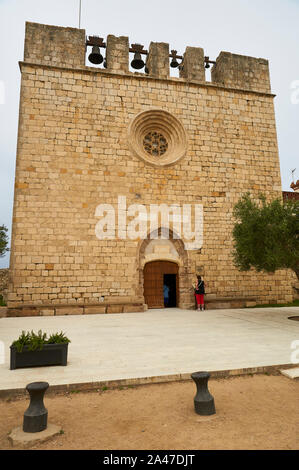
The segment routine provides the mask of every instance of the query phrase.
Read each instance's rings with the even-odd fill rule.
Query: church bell
[[[99,46],[93,46],[92,49],[92,51],[88,58],[89,61],[94,64],[101,64],[103,61],[103,56],[101,55]]]
[[[179,66],[179,64],[175,58],[172,58],[171,62],[170,63],[170,67],[175,68]]]
[[[134,57],[134,58],[131,63],[131,66],[135,69],[141,69],[143,68],[145,64],[141,57],[141,54],[139,52],[135,52]]]

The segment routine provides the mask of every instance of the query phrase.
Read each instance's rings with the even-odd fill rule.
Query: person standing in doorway
[[[197,309],[199,310],[203,310],[205,309],[204,302],[205,286],[204,281],[200,278],[202,277],[198,275],[197,278],[197,283],[195,287],[195,293],[197,304]]]
[[[164,306],[167,307],[168,307],[169,303],[169,290],[170,290],[168,286],[169,285],[164,284],[163,288],[164,294]]]

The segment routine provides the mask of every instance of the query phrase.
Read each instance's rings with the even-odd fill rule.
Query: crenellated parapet
[[[120,36],[108,35],[106,42],[97,36],[86,37],[85,30],[81,29],[60,27],[27,22],[26,26],[24,62],[43,65],[73,68],[84,68],[91,64],[86,65],[86,59],[90,58],[91,49],[96,60],[91,65],[99,65],[99,70],[124,74],[132,74],[132,66],[140,74],[159,79],[169,79],[171,67],[179,69],[179,78],[188,82],[195,82],[228,88],[249,90],[266,93],[271,93],[268,61],[264,59],[251,57],[221,51],[216,61],[211,61],[204,54],[203,48],[187,46],[183,55],[178,55],[176,50],[169,50],[169,44],[162,42],[151,42],[147,51],[141,44],[130,44],[128,36]],[[206,81],[206,69],[213,63],[211,71],[211,82]]]

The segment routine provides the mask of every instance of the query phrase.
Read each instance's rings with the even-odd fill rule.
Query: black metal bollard
[[[48,382],[34,382],[27,385],[25,389],[29,392],[30,398],[30,403],[28,408],[24,414],[23,427],[23,431],[29,433],[41,432],[47,428],[47,424],[48,412],[44,405],[43,401],[44,395],[49,386]]]
[[[210,374],[207,372],[196,372],[190,375],[195,383],[197,388],[197,392],[194,401],[194,407],[197,414],[205,416],[212,415],[216,413],[214,401],[213,397],[210,393],[208,389],[208,379],[210,378]]]

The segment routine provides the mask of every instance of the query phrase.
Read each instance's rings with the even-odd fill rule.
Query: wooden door
[[[163,280],[164,274],[176,274],[176,279],[177,301],[178,303],[178,265],[175,263],[167,261],[154,261],[146,264],[144,268],[144,292],[145,302],[148,306],[148,308],[164,308],[163,284]]]

